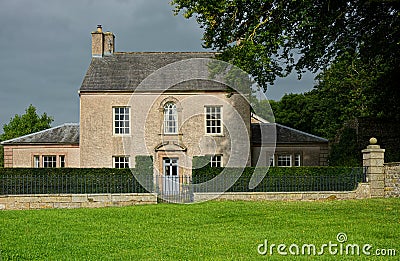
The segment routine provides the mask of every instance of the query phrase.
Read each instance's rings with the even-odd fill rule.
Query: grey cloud
[[[12,116],[23,113],[30,103],[37,107],[40,113],[46,112],[55,118],[54,125],[66,122],[79,122],[79,103],[78,90],[91,58],[90,44],[91,40],[90,32],[95,30],[97,24],[102,24],[105,31],[113,31],[116,36],[116,51],[202,51],[201,42],[202,32],[194,20],[187,20],[180,16],[173,16],[172,9],[168,0],[137,0],[133,1],[125,0],[73,0],[69,1],[53,0],[0,0],[0,134],[3,125],[9,121]],[[282,82],[282,87],[275,84],[276,92],[273,96],[277,97],[282,94],[281,90],[285,89],[289,90],[293,89],[290,82]],[[305,81],[304,86],[311,87],[310,81]]]

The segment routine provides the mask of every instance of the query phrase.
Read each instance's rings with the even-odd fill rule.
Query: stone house
[[[211,166],[264,166],[268,165],[285,166],[294,166],[327,165],[328,140],[278,124],[270,123],[251,113],[251,109],[246,97],[223,83],[198,77],[197,62],[213,58],[215,54],[208,52],[115,52],[115,36],[109,32],[103,32],[100,25],[92,34],[92,59],[79,91],[80,101],[80,124],[66,124],[14,139],[2,142],[5,149],[5,167],[58,167],[107,168],[135,167],[135,156],[152,155],[155,172],[168,175],[191,175],[193,156],[207,156]],[[272,143],[260,133],[275,133],[274,138]],[[183,71],[192,78],[177,81]]]

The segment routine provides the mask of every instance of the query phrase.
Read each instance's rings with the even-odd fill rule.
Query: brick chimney
[[[102,57],[105,55],[111,55],[114,53],[115,49],[115,37],[113,33],[109,32],[103,32],[102,27],[101,25],[97,25],[97,30],[91,33],[92,35],[92,57]]]

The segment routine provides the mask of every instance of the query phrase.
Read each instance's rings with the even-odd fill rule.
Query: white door
[[[179,171],[178,158],[163,158],[163,170],[164,174],[163,179],[163,194],[167,195],[171,195],[178,194],[180,190],[179,177]]]

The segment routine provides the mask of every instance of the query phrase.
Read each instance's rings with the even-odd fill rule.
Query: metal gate
[[[155,177],[156,191],[160,200],[162,201],[176,203],[186,203],[193,202],[193,191],[191,181],[191,176],[181,176],[175,175],[177,176],[165,175],[159,175]]]

